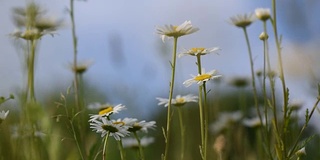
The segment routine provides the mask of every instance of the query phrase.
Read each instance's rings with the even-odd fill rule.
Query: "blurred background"
[[[128,107],[124,115],[153,121],[154,115],[165,114],[166,109],[157,105],[156,97],[167,97],[169,88],[170,70],[170,62],[172,51],[172,41],[167,41],[163,43],[155,31],[156,26],[162,26],[166,24],[180,24],[186,20],[191,20],[194,26],[200,28],[199,32],[179,38],[178,47],[178,52],[194,47],[221,47],[220,55],[208,55],[203,61],[203,66],[208,70],[217,69],[223,77],[217,86],[213,83],[209,83],[210,96],[228,96],[236,90],[228,84],[235,77],[250,77],[250,66],[244,36],[242,30],[231,25],[229,21],[230,17],[238,14],[254,12],[255,8],[271,8],[271,0],[258,1],[254,0],[231,0],[217,1],[203,0],[197,1],[193,0],[129,1],[89,0],[85,1],[75,1],[76,30],[78,38],[78,53],[79,61],[92,61],[92,64],[83,76],[86,97],[85,104],[96,102],[117,104],[121,103]],[[320,12],[320,0],[283,0],[278,2],[278,21],[279,33],[283,36],[282,43],[285,72],[290,90],[290,99],[302,100],[304,108],[311,108],[317,96],[316,86],[320,79],[319,65],[320,55],[320,22],[318,16]],[[64,92],[72,85],[73,76],[70,66],[73,60],[73,52],[70,17],[66,11],[69,7],[69,1],[63,0],[38,0],[39,5],[46,9],[48,13],[58,19],[64,19],[63,27],[58,30],[54,37],[46,36],[42,38],[38,52],[35,75],[36,93],[39,100],[43,102]],[[12,7],[24,7],[28,1],[22,0],[0,0],[0,95],[5,96],[11,93],[16,94],[26,87],[23,70],[23,57],[13,44],[13,39],[9,34],[16,30],[12,20]],[[181,83],[190,77],[190,73],[196,75],[197,70],[194,57],[182,57],[177,60],[177,80],[174,95],[192,93],[197,95],[197,89],[196,85],[186,88]],[[263,29],[261,22],[257,21],[248,28],[249,36],[253,50],[254,61],[256,70],[262,69],[263,52],[262,43],[258,38]],[[277,71],[276,51],[274,45],[274,37],[270,33],[270,53],[274,68]],[[19,109],[18,104],[13,102],[6,105],[10,110]],[[320,117],[317,112],[311,121],[319,121]],[[161,127],[166,124],[160,122],[157,129],[160,135]],[[229,108],[228,106],[219,105],[220,109]],[[269,24],[268,29],[271,33],[272,29]]]

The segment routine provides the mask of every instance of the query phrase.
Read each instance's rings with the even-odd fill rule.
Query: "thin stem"
[[[180,159],[183,160],[184,160],[184,156],[185,144],[185,140],[184,142],[185,138],[185,130],[183,122],[183,118],[182,107],[178,107],[179,120],[180,128],[181,136],[180,134],[181,138],[181,148]]]
[[[82,153],[82,149],[81,149],[79,140],[77,135],[75,134],[77,133],[73,123],[73,120],[70,120],[70,123],[74,139],[75,140],[78,151],[82,160],[84,160],[84,157]]]
[[[106,152],[108,140],[110,133],[108,130],[106,137],[105,135],[105,138],[103,147],[102,156],[103,154],[102,159],[105,160],[106,160]]]
[[[78,52],[77,47],[77,43],[76,28],[74,14],[74,0],[70,0],[70,12],[69,10],[71,20],[72,30],[73,48],[74,53],[73,60],[74,78],[74,84],[75,100],[75,104],[77,108],[77,112],[81,110],[81,108],[79,100],[79,91],[78,86],[79,88],[78,81],[78,75],[76,71],[75,71],[77,67],[77,56]]]
[[[273,17],[271,20],[274,33],[275,40],[277,48],[278,58],[278,63],[280,71],[280,79],[282,84],[283,96],[283,119],[285,123],[287,122],[288,118],[288,96],[285,80],[283,67],[282,60],[281,46],[278,35],[277,29],[277,25],[276,6],[276,1],[274,0],[272,0],[272,7]],[[283,157],[285,156],[287,151],[286,140],[287,131],[287,127],[286,124],[283,128],[283,132],[282,136],[283,146],[281,147],[283,152]]]
[[[202,85],[200,85],[198,90],[199,94],[199,115],[200,121],[201,139],[201,151],[200,149],[201,156],[203,160],[206,160],[206,148],[205,143],[206,145],[205,138],[205,134],[206,136],[205,129],[204,108],[203,101],[202,96],[203,98],[202,92],[203,94],[203,88],[204,84]],[[201,67],[201,59],[200,55],[201,54],[197,55],[197,59],[198,73],[200,75],[202,74]]]
[[[171,65],[172,72],[171,77],[169,93],[169,103],[167,109],[167,123],[165,139],[166,144],[165,148],[165,152],[163,158],[165,160],[169,159],[168,158],[168,153],[170,141],[170,137],[171,115],[172,117],[171,112],[172,102],[173,92],[174,86],[175,74],[176,58],[177,44],[178,37],[174,37],[174,42],[172,58]]]
[[[263,39],[263,45],[264,59],[263,78],[263,83],[264,101],[264,106],[265,112],[264,110],[265,120],[265,127],[264,127],[267,138],[265,142],[267,143],[267,148],[270,159],[272,156],[272,154],[270,148],[270,135],[268,130],[269,126],[268,115],[268,105],[269,107],[268,101],[268,97],[266,91],[266,81],[267,73],[268,75],[271,71],[271,67],[268,48],[268,43],[267,38],[265,39]],[[270,76],[268,76],[269,78],[271,88],[271,92],[272,96],[271,101],[273,109],[273,116],[276,123],[275,124],[275,128],[277,132],[278,132],[276,107],[275,100],[275,91],[273,78]],[[263,21],[263,24],[264,32],[267,36],[267,25],[266,21]]]
[[[30,52],[28,66],[29,66],[28,70],[29,68],[28,75],[28,89],[29,87],[28,91],[30,91],[30,99],[33,103],[34,102],[36,101],[34,87],[34,72],[35,60],[36,52],[35,54],[36,48],[36,40],[31,40],[31,48]]]
[[[145,159],[144,156],[143,147],[142,149],[141,141],[136,132],[133,132],[136,139],[138,143],[139,149],[139,158],[140,160],[144,160]]]
[[[118,140],[118,144],[120,152],[121,160],[125,160],[126,158],[125,157],[125,153],[123,149],[122,141],[121,138],[119,142]]]

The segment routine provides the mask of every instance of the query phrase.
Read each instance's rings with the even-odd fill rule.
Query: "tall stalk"
[[[289,117],[288,116],[288,93],[285,80],[282,59],[281,43],[278,36],[277,25],[276,5],[276,1],[274,0],[272,0],[272,10],[273,16],[271,20],[272,24],[272,28],[273,28],[276,45],[277,48],[278,62],[280,78],[282,86],[283,96],[283,118],[284,124],[283,128],[280,142],[278,142],[279,144],[278,148],[282,149],[281,150],[281,155],[277,158],[285,159],[285,158],[287,151],[287,144],[286,139],[288,131],[287,130],[287,124],[286,126]]]
[[[204,82],[202,86],[201,84],[198,89],[199,95],[199,108],[200,116],[199,114],[200,119],[200,123],[201,137],[201,145],[200,150],[201,156],[203,160],[206,160],[206,149],[207,151],[206,142],[206,131],[207,131],[205,123],[207,117],[206,115],[207,113],[205,108],[207,107],[204,104],[203,95],[202,95],[204,90],[205,84]],[[199,54],[196,56],[197,58],[198,74],[200,75],[202,74],[201,65],[201,54]]]
[[[171,65],[171,69],[172,71],[170,84],[169,95],[169,100],[167,110],[167,123],[165,137],[166,146],[165,147],[165,152],[163,156],[163,160],[167,160],[168,158],[168,153],[170,141],[170,132],[171,120],[172,112],[171,114],[172,103],[173,91],[174,87],[175,73],[176,60],[177,44],[178,37],[174,37],[174,42],[172,58]]]
[[[74,0],[70,0],[70,12],[69,10],[71,20],[72,30],[73,48],[74,53],[73,60],[73,68],[76,69],[77,67],[77,53],[78,55],[77,43],[76,28],[74,14]],[[74,81],[73,83],[75,95],[74,96],[75,100],[75,104],[77,108],[77,111],[80,111],[82,109],[80,105],[79,98],[79,89],[78,74],[75,70],[74,73]]]
[[[261,122],[263,122],[262,119],[261,113],[258,105],[258,98],[256,86],[255,79],[254,66],[252,54],[251,48],[249,40],[247,31],[246,27],[242,27],[244,32],[245,37],[248,50],[250,65],[251,74],[252,82],[253,92],[254,100],[255,108],[256,106],[258,116]]]

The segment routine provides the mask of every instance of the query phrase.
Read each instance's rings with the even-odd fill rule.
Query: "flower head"
[[[122,138],[123,147],[126,148],[138,148],[139,146],[137,139],[133,138],[124,138],[123,140]],[[140,140],[140,145],[143,147],[145,147],[149,145],[154,142],[154,138],[152,137],[142,137]]]
[[[306,151],[304,146],[303,148],[299,149],[295,154],[299,157],[303,157],[302,156],[306,155]]]
[[[179,57],[181,57],[185,55],[197,56],[198,55],[205,55],[211,53],[218,53],[216,52],[220,50],[220,48],[216,47],[213,48],[192,48],[183,52],[179,54]]]
[[[155,124],[157,123],[154,121],[146,122],[144,119],[143,121],[137,122],[135,122],[131,127],[130,125],[128,131],[132,132],[136,132],[141,130],[142,131],[146,133],[148,132],[148,129],[153,129],[157,126]]]
[[[4,121],[9,113],[9,111],[4,112],[6,111],[1,111],[0,114],[0,123],[1,125],[2,121]]]
[[[187,80],[182,83],[187,87],[191,86],[194,83],[198,83],[196,84],[202,85],[203,83],[204,82],[209,81],[207,80],[218,78],[222,76],[220,75],[216,75],[217,71],[216,70],[212,70],[212,71],[206,73],[203,67],[202,70],[202,74],[198,74],[197,76],[191,75],[193,78]]]
[[[87,60],[89,61],[83,61],[78,63],[77,66],[75,66],[72,64],[70,64],[70,69],[71,67],[72,71],[77,73],[80,74],[84,73],[89,67],[90,66],[91,66],[93,62],[92,60]]]
[[[104,117],[107,117],[114,113],[118,113],[123,110],[127,108],[124,105],[120,104],[119,104],[115,106],[111,105],[107,103],[108,104],[93,103],[95,104],[90,104],[88,107],[88,108],[93,109],[99,108],[99,112],[100,113],[96,114],[90,116],[90,120],[89,121],[95,120],[96,119],[100,119]]]
[[[119,141],[122,138],[120,137],[124,137],[128,135],[129,135],[128,126],[127,126],[122,123],[112,120],[111,121],[104,118],[100,118],[101,121],[96,120],[92,120],[92,121],[90,124],[90,128],[92,128],[92,130],[98,133],[101,133],[101,137],[103,137],[109,133],[109,136],[113,136],[115,139]]]
[[[242,112],[240,111],[235,111],[233,112],[224,112],[220,113],[218,118],[214,123],[210,125],[210,130],[214,133],[218,133],[226,129],[231,125],[235,124],[236,123],[240,121],[243,116]]]
[[[42,9],[39,5],[33,2],[26,4],[28,5],[24,8],[19,8],[21,7],[15,8],[13,10],[13,20],[17,28],[21,29],[23,31],[16,31],[11,34],[13,36],[17,38],[21,38],[27,40],[35,40],[40,39],[43,35],[50,34],[52,35],[54,31],[55,31],[61,26],[62,22],[61,20],[58,20],[52,17],[45,16],[46,11]]]
[[[173,37],[177,38],[186,35],[191,34],[199,30],[199,29],[192,26],[191,21],[185,21],[185,22],[178,26],[170,25],[166,25],[162,27],[156,27],[157,33],[161,36],[163,43],[165,39],[167,37]]]
[[[172,104],[176,106],[182,106],[188,102],[197,102],[198,100],[198,96],[194,96],[191,94],[187,94],[189,95],[181,96],[182,95],[177,95],[175,99],[172,99],[171,105]],[[159,98],[155,98],[158,100],[159,100],[158,106],[159,105],[164,105],[166,108],[169,104],[169,99],[161,98],[157,97]]]
[[[270,9],[268,8],[259,8],[255,9],[255,14],[257,18],[263,21],[265,21],[271,18],[270,11]]]
[[[244,28],[250,25],[255,19],[254,15],[250,13],[251,14],[242,14],[244,15],[239,14],[230,18],[231,19],[231,23],[236,26],[239,27]]]

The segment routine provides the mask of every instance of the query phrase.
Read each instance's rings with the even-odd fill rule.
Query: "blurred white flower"
[[[194,96],[191,94],[187,94],[189,95],[181,96],[182,95],[177,95],[175,99],[174,100],[173,98],[171,103],[176,106],[181,106],[187,103],[188,102],[197,102],[198,100],[198,96]],[[155,99],[159,100],[158,106],[159,105],[164,105],[166,108],[169,104],[169,99],[161,98],[158,97]]]
[[[139,147],[137,139],[133,138],[123,138],[122,141],[123,147],[126,148],[137,148]],[[146,147],[152,143],[154,143],[154,139],[155,141],[154,137],[142,137],[140,140],[140,144],[142,147]]]
[[[183,52],[179,54],[179,58],[180,57],[187,55],[195,56],[200,55],[205,55],[210,53],[214,53],[218,54],[217,52],[221,49],[217,47],[213,47],[215,48],[192,48],[188,50],[186,50]]]
[[[148,132],[148,129],[155,129],[156,125],[155,126],[156,122],[154,121],[146,122],[144,119],[143,121],[137,122],[135,122],[131,127],[130,125],[128,131],[133,132],[142,131],[146,133]]]
[[[270,14],[270,9],[268,8],[259,8],[255,9],[255,14],[257,18],[263,21],[265,21],[269,19],[270,19],[271,15]]]
[[[161,37],[162,41],[164,42],[166,37],[175,37],[177,38],[186,35],[191,34],[199,30],[199,29],[192,26],[191,21],[185,21],[185,22],[178,26],[170,25],[166,25],[162,27],[159,27],[159,26],[156,28],[157,32]]]
[[[242,112],[240,111],[235,111],[233,112],[224,112],[220,113],[218,118],[215,122],[210,125],[210,131],[213,133],[218,133],[227,128],[231,125],[239,121],[243,116]]]
[[[202,74],[198,74],[197,76],[191,75],[193,78],[187,80],[182,83],[187,87],[191,86],[193,83],[197,83],[198,85],[202,85],[203,83],[204,82],[209,81],[207,80],[218,78],[222,76],[220,75],[216,75],[217,71],[216,70],[212,70],[212,71],[206,73],[204,68],[202,68]]]
[[[255,20],[255,16],[251,13],[249,14],[239,14],[230,18],[231,19],[231,23],[236,26],[239,27],[244,28],[248,26]]]
[[[261,123],[260,119],[257,115],[256,117],[250,118],[246,118],[242,120],[242,124],[247,127],[253,127],[251,128],[262,126],[260,125],[265,125],[266,123],[266,121],[263,115],[262,119],[263,117],[262,121],[264,122]]]
[[[0,124],[5,120],[9,113],[9,111],[4,112],[6,111],[1,111],[0,114]]]
[[[302,148],[295,153],[298,157],[300,157],[306,155],[306,151],[304,146],[303,148]]]

